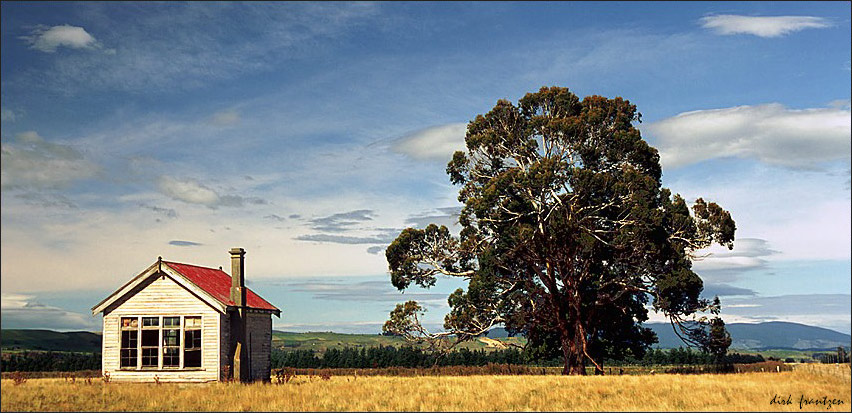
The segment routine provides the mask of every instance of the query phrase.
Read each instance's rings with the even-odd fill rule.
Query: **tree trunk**
[[[565,364],[563,370],[563,375],[585,375],[585,357],[583,353],[582,342],[583,339],[581,330],[576,322],[570,326],[563,316],[559,316],[559,325],[561,333],[563,355]]]

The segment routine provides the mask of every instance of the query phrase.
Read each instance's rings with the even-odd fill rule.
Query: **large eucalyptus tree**
[[[709,346],[707,311],[718,315],[719,301],[700,298],[704,282],[690,269],[697,251],[716,243],[732,248],[736,225],[727,211],[698,197],[689,208],[684,199],[662,187],[658,152],[643,140],[634,125],[640,118],[635,106],[621,98],[587,97],[581,100],[566,88],[553,87],[527,94],[515,105],[502,99],[486,115],[479,115],[467,126],[466,151],[457,151],[446,168],[452,183],[461,186],[458,199],[465,204],[459,217],[460,233],[457,238],[444,226],[430,225],[424,229],[406,228],[386,250],[392,284],[402,291],[413,283],[425,288],[434,285],[438,274],[468,279],[468,288],[451,293],[443,333],[429,335],[417,318],[422,309],[415,301],[398,305],[384,327],[385,332],[419,338],[433,338],[451,335],[460,341],[471,339],[499,324],[528,338],[529,346],[545,345],[555,339],[565,361],[564,374],[584,374],[587,361],[602,373],[602,360],[640,354],[657,338],[640,324],[648,319],[647,303],[668,317],[679,336],[690,345]]]

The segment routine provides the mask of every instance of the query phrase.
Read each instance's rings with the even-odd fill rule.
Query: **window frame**
[[[140,366],[139,347],[139,317],[123,317],[119,317],[119,370],[138,370]],[[135,362],[130,365],[124,365],[124,359],[130,360],[135,359]],[[125,333],[127,333],[129,342],[127,347],[124,346],[124,339]],[[123,357],[126,351],[132,353],[132,356],[128,357]],[[125,320],[129,321],[127,326],[123,325]],[[134,320],[137,325],[133,325]]]
[[[198,316],[184,316],[181,325],[181,333],[183,337],[181,345],[181,366],[185,369],[197,369],[203,367],[203,330],[202,317]],[[198,352],[199,365],[186,367],[186,355],[187,351]],[[198,319],[198,325],[188,326],[186,320],[189,319]],[[193,334],[193,341],[191,344],[186,338],[188,333]],[[198,348],[195,347],[194,342],[196,340],[195,333],[197,331]]]
[[[118,337],[119,341],[119,370],[126,371],[181,371],[204,370],[203,361],[204,346],[203,341],[203,316],[194,314],[188,315],[119,315]],[[157,346],[142,346],[142,338],[143,332],[157,331]],[[166,365],[166,349],[177,349],[179,364],[175,366]],[[199,366],[186,367],[185,363],[187,350],[198,352]],[[143,350],[156,351],[156,365],[143,365]],[[122,366],[122,356],[125,351],[134,351],[136,360],[135,365]],[[135,335],[135,348],[122,347],[125,332],[130,336]],[[188,350],[186,346],[186,335],[188,331],[193,337],[196,333],[199,346],[197,350],[192,342]],[[177,345],[166,345],[167,330],[175,331],[177,338]],[[196,320],[191,327],[187,328],[187,319]],[[165,325],[166,319],[172,319],[169,326]],[[178,326],[173,325],[174,319],[178,319]],[[127,339],[132,343],[132,338]]]

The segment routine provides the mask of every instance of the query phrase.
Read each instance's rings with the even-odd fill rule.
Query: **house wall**
[[[271,315],[266,313],[247,312],[247,344],[250,362],[250,373],[253,380],[258,381],[270,381],[271,365],[271,356],[272,324]],[[231,338],[231,320],[229,315],[222,315],[219,320],[222,327],[220,358],[222,366],[230,365],[235,344]]]
[[[229,352],[231,351],[230,318],[229,314],[219,314],[220,324],[220,335],[219,344],[220,342],[219,353],[220,367],[219,376],[222,381],[226,380],[230,374],[225,370],[225,366],[230,366],[230,356]]]
[[[251,374],[254,380],[270,380],[271,364],[271,356],[272,324],[271,315],[267,313],[257,313],[249,312],[247,319],[247,333],[251,364]]]
[[[109,373],[111,380],[122,381],[153,381],[155,374],[162,381],[214,381],[218,379],[220,372],[219,364],[221,351],[220,332],[221,314],[167,276],[157,276],[141,284],[124,301],[120,300],[104,310],[103,326],[103,373]],[[197,370],[120,370],[119,365],[120,330],[119,323],[121,317],[132,316],[202,316],[202,368]]]

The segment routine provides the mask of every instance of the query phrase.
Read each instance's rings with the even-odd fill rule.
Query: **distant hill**
[[[726,326],[731,334],[733,341],[730,349],[743,350],[786,350],[815,351],[834,350],[839,346],[849,347],[852,342],[852,336],[832,330],[795,323],[781,322],[767,322],[756,324],[733,323]],[[36,350],[90,352],[101,352],[101,334],[89,332],[58,332],[47,330],[4,329],[0,334],[0,344],[3,350]],[[329,348],[344,348],[348,347],[363,348],[377,346],[400,346],[408,344],[402,338],[375,334],[348,334],[328,332],[314,332],[302,333],[273,331],[273,347],[283,350],[309,350],[321,352]],[[676,336],[668,323],[651,323],[645,325],[657,333],[659,342],[655,347],[666,348],[675,348],[685,346]],[[461,347],[472,349],[493,349],[486,339],[465,343]],[[506,331],[500,328],[490,330],[488,338],[508,337]],[[524,339],[516,337],[509,340],[522,345]]]
[[[834,350],[839,346],[849,347],[852,342],[852,336],[828,329],[789,322],[767,322],[758,324],[736,323],[725,325],[732,337],[732,349],[756,350],[773,349],[808,350]],[[650,324],[647,326],[651,328],[657,333],[659,340],[658,347],[667,348],[682,346],[669,324]]]
[[[789,322],[766,322],[753,324],[745,323],[733,323],[725,325],[732,337],[731,349],[752,350],[783,349],[808,351],[817,350],[834,350],[839,346],[849,347],[852,342],[852,336],[828,329]],[[645,325],[657,334],[659,341],[655,346],[661,348],[669,348],[686,347],[676,335],[669,323],[650,323]],[[504,337],[508,334],[504,329],[500,328],[489,331],[489,337]]]
[[[34,350],[80,352],[101,352],[101,334],[89,332],[58,332],[50,330],[22,329],[3,329],[0,333],[0,346],[4,350]]]

